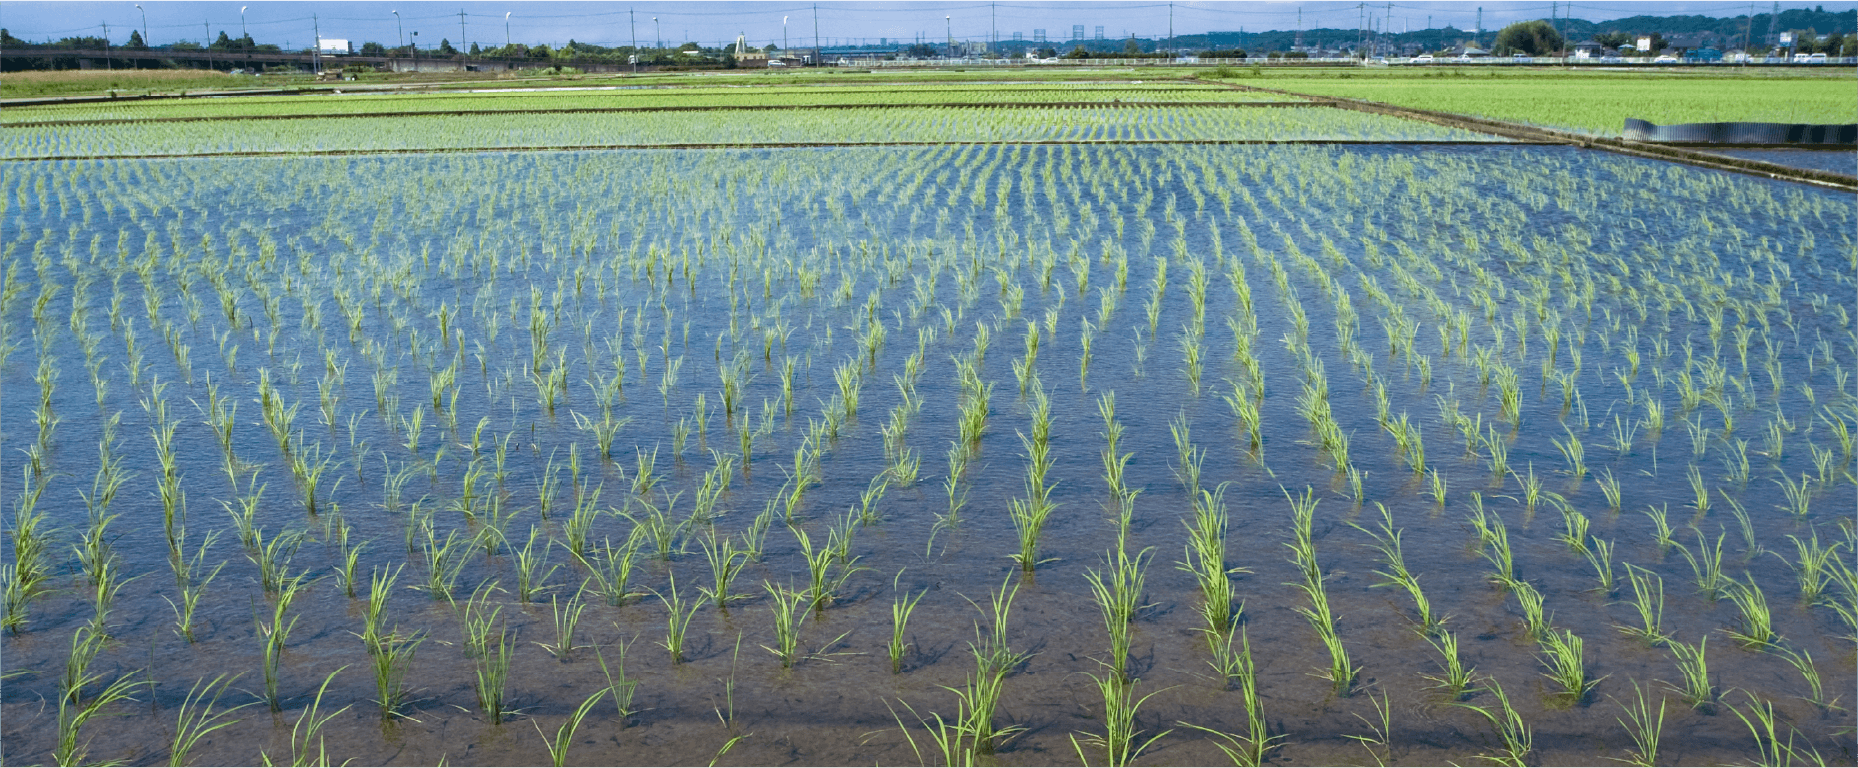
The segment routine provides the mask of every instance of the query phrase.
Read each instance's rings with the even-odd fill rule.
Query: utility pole
[[[210,26],[210,21],[203,21],[203,27],[205,28],[206,36],[204,40],[206,44],[205,47],[209,63],[209,69],[216,69],[212,57]]]
[[[398,45],[396,49],[396,57],[400,49],[405,47],[405,36],[400,16],[397,10],[390,11],[396,17],[396,25],[398,40]],[[507,25],[506,27],[506,38],[507,36]],[[506,25],[507,23],[507,13],[506,15]]]
[[[817,5],[815,3],[812,8],[813,12],[813,17],[815,37],[814,64],[817,67],[822,65],[822,54],[820,48],[820,44],[817,9]]]
[[[312,56],[314,73],[320,75],[322,72],[320,58],[320,40],[319,21],[316,14],[312,14],[314,47]]]
[[[1393,47],[1391,27],[1391,12],[1393,8],[1393,4],[1389,2],[1386,7],[1386,13],[1383,25],[1383,31],[1388,43],[1389,53],[1393,53]]]
[[[113,62],[111,59],[109,49],[109,36],[107,23],[102,24],[104,48],[106,63],[106,70],[113,70]]]
[[[630,57],[632,65],[632,70],[635,75],[637,73],[638,49],[636,34],[636,20],[633,10],[629,8],[628,10],[629,24],[631,28],[632,53]],[[738,49],[737,54],[742,53]]]
[[[1169,35],[1168,42],[1169,50],[1172,50],[1174,43],[1174,37],[1173,14],[1174,5],[1171,1],[1169,4]]]
[[[1358,22],[1357,45],[1356,54],[1358,56],[1362,55],[1365,44],[1366,24],[1365,7],[1365,3],[1358,3]]]
[[[458,48],[461,53],[468,51],[468,42],[466,38],[465,13],[461,8],[459,12],[461,29],[461,41]]]
[[[990,2],[990,42],[992,48],[997,49],[998,42],[997,25],[997,15],[996,4]]]
[[[1474,29],[1473,42],[1473,47],[1478,46],[1481,42],[1481,34],[1482,30],[1481,21],[1481,15],[1482,9],[1480,5],[1477,9],[1476,21]]]
[[[1301,51],[1303,48],[1303,33],[1302,10],[1299,5],[1298,12],[1298,28],[1293,46],[1293,50]]]
[[[1778,1],[1774,3],[1770,18],[1768,33],[1768,44],[1772,46],[1778,46],[1778,19],[1780,11]]]
[[[135,6],[141,14],[143,25],[143,45],[145,49],[153,47],[149,40],[146,19],[146,12],[138,2]]]

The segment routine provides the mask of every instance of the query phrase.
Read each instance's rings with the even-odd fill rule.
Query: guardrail
[[[1377,57],[1371,58],[1335,57],[1288,59],[1260,58],[1187,58],[1079,59],[968,58],[946,59],[883,59],[867,57],[842,57],[828,64],[865,68],[958,67],[1002,68],[1036,66],[1101,67],[1177,67],[1240,66],[1283,67],[1316,66],[1475,66],[1500,67],[1512,66],[1631,67],[1660,68],[1679,66],[1696,67],[1784,66],[1810,68],[1858,65],[1858,57],[1830,57],[1824,62],[1801,62],[1782,57],[1752,57],[1745,60],[1708,61],[1689,59],[1661,62],[1649,57],[1610,59],[1570,57],[1530,57],[1524,60],[1502,55],[1470,58],[1440,57],[1425,62],[1413,57]]]

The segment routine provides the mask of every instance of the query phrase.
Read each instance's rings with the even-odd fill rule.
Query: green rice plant
[[[1615,625],[1622,633],[1638,637],[1647,644],[1655,644],[1666,639],[1661,629],[1661,623],[1664,600],[1662,579],[1654,572],[1626,563],[1627,580],[1633,591],[1632,605],[1640,618],[1640,626]]]
[[[424,589],[433,599],[452,603],[458,580],[465,564],[469,542],[461,538],[457,529],[449,531],[445,540],[440,543],[430,520],[422,522],[424,538],[420,551],[426,572],[426,583],[415,588]]]
[[[609,668],[600,649],[596,646],[596,655],[608,685],[605,691],[613,698],[619,718],[618,726],[624,728],[628,726],[630,718],[641,710],[634,709],[634,700],[640,681],[629,677],[625,669],[625,657],[633,640],[616,644],[619,651],[617,661]]]
[[[1587,554],[1588,531],[1591,521],[1585,515],[1566,503],[1557,495],[1551,495],[1550,498],[1563,516],[1564,531],[1557,537],[1573,551]]]
[[[1581,703],[1594,686],[1606,677],[1589,679],[1584,668],[1583,653],[1583,640],[1570,630],[1550,631],[1543,635],[1541,641],[1543,660],[1550,670],[1544,675],[1561,687],[1561,695],[1573,703]]]
[[[1679,546],[1680,553],[1691,567],[1698,589],[1712,602],[1719,600],[1734,581],[1723,574],[1722,565],[1722,545],[1725,534],[1720,533],[1713,547],[1707,544],[1702,533],[1692,530],[1697,536],[1699,547],[1695,556],[1686,547]]]
[[[1730,507],[1732,515],[1737,519],[1739,527],[1744,539],[1744,562],[1750,561],[1765,552],[1765,548],[1760,544],[1755,532],[1753,523],[1748,514],[1745,506],[1732,496],[1722,489],[1718,488],[1718,493],[1722,495]]]
[[[1526,636],[1532,639],[1541,640],[1552,631],[1551,622],[1544,609],[1544,599],[1541,593],[1526,581],[1517,580],[1512,585],[1523,613],[1523,621]]]
[[[1603,469],[1604,477],[1596,477],[1596,483],[1600,488],[1608,504],[1608,509],[1612,511],[1618,511],[1621,507],[1620,497],[1621,493],[1620,483],[1613,475],[1610,468]]]
[[[541,536],[541,527],[533,524],[521,550],[511,550],[517,578],[517,599],[523,603],[532,603],[539,594],[550,589],[547,583],[549,578],[561,566],[549,563],[547,570],[541,570],[541,566],[546,564],[548,545],[539,553],[534,549],[534,545]],[[601,580],[599,584],[602,594],[610,596],[609,581]],[[606,573],[601,569],[589,567],[597,577]],[[612,561],[604,560],[603,565]]]
[[[1500,516],[1491,515],[1487,529],[1490,535],[1488,548],[1484,549],[1481,554],[1490,562],[1494,570],[1489,579],[1501,589],[1516,589],[1520,581],[1515,577],[1513,552],[1510,545],[1506,527]]]
[[[1202,594],[1201,613],[1210,631],[1223,633],[1233,621],[1233,593],[1230,576],[1245,569],[1226,567],[1228,516],[1222,499],[1226,485],[1212,491],[1200,490],[1195,503],[1195,520],[1188,524],[1189,540],[1179,568],[1194,575]],[[1125,514],[1119,525],[1119,541],[1126,538],[1133,497],[1126,497]],[[1126,615],[1132,617],[1134,612],[1132,604]],[[1126,560],[1126,556],[1119,554],[1119,560]]]
[[[1523,493],[1523,500],[1527,511],[1532,513],[1543,496],[1542,491],[1542,481],[1533,473],[1532,461],[1527,468],[1527,476],[1511,474],[1518,481]]]
[[[90,666],[107,639],[90,626],[84,624],[74,632],[71,649],[60,684],[56,720],[58,739],[53,754],[54,761],[61,766],[77,765],[83,762],[88,744],[80,744],[80,732],[85,724],[107,707],[118,702],[134,700],[132,694],[145,682],[135,679],[136,672],[127,673],[117,678],[86,701],[83,695],[83,689],[105,678],[102,674],[90,671]]]
[[[1361,743],[1378,765],[1384,765],[1392,756],[1391,752],[1392,748],[1390,739],[1392,710],[1388,694],[1383,692],[1377,700],[1371,691],[1367,697],[1374,708],[1379,724],[1356,713],[1350,713],[1368,726],[1372,735],[1362,735],[1346,734],[1344,737]]]
[[[279,676],[281,669],[282,655],[290,634],[301,616],[291,616],[287,622],[285,618],[296,595],[304,588],[303,574],[285,581],[279,592],[273,608],[271,623],[266,624],[255,614],[256,633],[262,644],[263,657],[262,666],[265,686],[264,697],[273,712],[281,711],[281,699],[278,693]]]
[[[1787,502],[1786,506],[1776,506],[1793,514],[1797,517],[1803,519],[1807,518],[1809,514],[1809,508],[1813,493],[1810,477],[1803,471],[1801,481],[1795,483],[1789,478],[1784,475],[1781,479],[1773,481],[1782,487]]]
[[[1382,580],[1373,587],[1398,586],[1406,590],[1414,602],[1418,616],[1417,622],[1422,635],[1436,631],[1444,619],[1435,615],[1429,602],[1419,584],[1417,577],[1408,570],[1405,562],[1401,541],[1402,530],[1393,528],[1391,512],[1383,505],[1377,502],[1377,508],[1382,512],[1382,521],[1378,533],[1350,521],[1351,526],[1369,535],[1375,542],[1374,546],[1380,554],[1384,570],[1374,571]]]
[[[892,673],[897,675],[901,672],[904,658],[910,646],[904,639],[909,619],[917,604],[928,591],[926,589],[912,596],[907,594],[899,594],[893,601],[891,612],[893,623],[893,629],[887,651]],[[897,577],[893,581],[893,590],[897,589],[903,571],[899,570]]]
[[[1573,433],[1571,429],[1564,425],[1564,429],[1568,432],[1567,440],[1553,439],[1553,443],[1562,454],[1569,467],[1568,472],[1577,482],[1584,477],[1587,471],[1584,461],[1584,448],[1578,436]]]
[[[293,724],[289,743],[291,750],[291,766],[326,766],[330,763],[322,728],[350,708],[346,705],[332,713],[322,714],[321,705],[328,686],[336,676],[348,668],[344,666],[326,676],[310,706],[304,709]],[[261,762],[268,766],[274,764],[267,753],[261,752]]]
[[[1835,697],[1830,700],[1826,699],[1820,674],[1812,659],[1810,652],[1802,650],[1797,652],[1778,643],[1766,645],[1766,650],[1783,658],[1800,673],[1809,687],[1810,695],[1801,698],[1817,707],[1823,712],[1829,712],[1834,709],[1842,709],[1836,705],[1840,697]]]
[[[1732,705],[1728,707],[1749,729],[1754,738],[1759,756],[1756,764],[1763,766],[1786,766],[1802,763],[1810,765],[1825,765],[1826,760],[1808,745],[1796,748],[1794,744],[1799,731],[1790,728],[1788,737],[1784,742],[1778,737],[1778,718],[1771,702],[1760,699],[1751,693],[1744,692],[1749,701],[1749,715],[1744,715],[1741,710]]]
[[[220,674],[210,681],[201,678],[192,686],[180,705],[173,738],[170,743],[169,766],[183,766],[187,764],[187,756],[200,741],[215,731],[237,724],[242,719],[227,719],[235,712],[253,704],[249,702],[215,711],[220,699],[237,677]]]
[[[1020,567],[1024,573],[1030,574],[1039,564],[1054,560],[1049,558],[1044,560],[1038,558],[1038,540],[1044,524],[1055,506],[1041,497],[1036,496],[1031,499],[1014,499],[1009,502],[1009,513],[1014,526],[1020,550],[1009,555]]]
[[[476,659],[473,689],[480,709],[493,725],[502,723],[505,717],[513,712],[506,705],[510,664],[514,648],[510,631],[500,627],[495,630],[493,642],[488,630],[479,642],[481,647]]]
[[[1453,701],[1454,706],[1464,707],[1480,714],[1492,725],[1502,746],[1500,752],[1479,756],[1500,765],[1513,766],[1524,766],[1532,749],[1532,731],[1521,715],[1512,707],[1499,683],[1493,678],[1486,678],[1487,689],[1495,698],[1498,706],[1494,709]]]
[[[1133,682],[1124,680],[1120,674],[1107,674],[1101,677],[1091,675],[1104,699],[1104,732],[1100,734],[1088,734],[1081,744],[1074,734],[1070,740],[1082,763],[1088,764],[1082,744],[1091,744],[1103,750],[1107,766],[1128,766],[1149,747],[1172,731],[1168,729],[1144,740],[1135,720],[1140,706],[1162,691],[1155,691],[1136,699]]]
[[[728,601],[747,596],[730,594],[729,590],[735,578],[747,565],[749,561],[746,553],[736,549],[734,539],[730,537],[718,538],[711,527],[706,539],[698,541],[709,564],[713,580],[714,588],[700,588],[700,593],[712,600],[718,609],[726,610]]]
[[[1150,550],[1144,549],[1131,558],[1124,549],[1117,549],[1112,557],[1106,553],[1104,570],[1087,569],[1086,578],[1103,619],[1110,642],[1111,660],[1106,664],[1119,680],[1129,682],[1126,663],[1131,649],[1134,616],[1141,607],[1141,597],[1144,590],[1145,572]]]
[[[1777,639],[1773,626],[1772,618],[1765,597],[1751,573],[1746,584],[1729,578],[1729,585],[1724,591],[1740,612],[1740,630],[1729,630],[1729,635],[1748,647],[1766,647]]]
[[[666,593],[652,592],[663,603],[668,613],[666,638],[660,645],[666,649],[674,665],[684,663],[684,643],[690,622],[702,603],[690,603],[686,611],[687,603],[677,593],[675,582],[675,573],[670,576],[670,586]]]
[[[783,668],[791,668],[798,660],[798,633],[810,610],[807,590],[796,591],[764,581],[764,588],[771,597],[770,610],[774,620],[776,647],[762,647],[777,656]]]
[[[574,636],[586,607],[577,593],[569,599],[564,606],[556,597],[551,597],[551,611],[554,639],[553,643],[535,642],[547,651],[559,661],[567,661],[576,649],[584,647],[574,644]]]
[[[576,555],[576,559],[589,572],[596,591],[609,605],[617,607],[636,594],[630,588],[631,574],[636,562],[634,557],[638,544],[637,527],[621,546],[614,547],[609,540],[603,540],[599,546],[590,548],[590,554],[586,557]]]
[[[1475,669],[1464,666],[1459,651],[1457,636],[1450,631],[1442,629],[1435,633],[1436,637],[1427,637],[1427,641],[1439,652],[1443,661],[1441,676],[1425,676],[1425,679],[1433,681],[1455,699],[1462,697],[1475,681]]]
[[[405,687],[405,679],[418,648],[427,639],[423,631],[404,635],[396,628],[383,635],[377,635],[367,643],[377,690],[376,702],[380,707],[382,720],[390,720],[396,717],[409,717],[401,710],[411,694]]]
[[[1695,500],[1691,506],[1698,511],[1699,515],[1707,514],[1710,508],[1711,496],[1710,490],[1704,486],[1704,481],[1698,468],[1693,464],[1687,468],[1687,475]]]
[[[1683,548],[1673,540],[1671,528],[1668,521],[1668,505],[1662,504],[1649,507],[1643,512],[1654,525],[1654,539],[1658,545],[1661,554],[1673,547]]]
[[[583,701],[557,730],[555,737],[552,741],[537,722],[535,726],[549,753],[552,764],[558,768],[567,764],[568,751],[580,726],[595,705],[609,692],[604,688]]]
[[[1594,536],[1591,540],[1591,546],[1585,547],[1581,550],[1595,571],[1599,584],[1599,589],[1604,595],[1611,596],[1617,589],[1616,580],[1612,565],[1613,543]]]
[[[1716,701],[1715,689],[1709,679],[1706,653],[1707,635],[1694,646],[1667,637],[1667,642],[1673,654],[1680,676],[1678,684],[1666,683],[1667,689],[1677,694],[1689,706],[1696,709],[1707,708]]]
[[[1628,753],[1629,759],[1623,762],[1646,768],[1656,765],[1665,714],[1665,700],[1662,695],[1658,695],[1659,707],[1655,714],[1650,710],[1644,691],[1635,681],[1632,686],[1635,696],[1634,703],[1619,702],[1628,720],[1615,717],[1635,743],[1636,749]]]
[[[817,549],[812,544],[809,535],[802,529],[793,526],[792,530],[801,548],[803,558],[807,564],[809,580],[808,593],[810,605],[814,610],[822,612],[842,589],[847,580],[858,571],[865,570],[855,564],[858,558],[842,559],[840,550],[834,546],[836,536],[829,536],[828,544]],[[852,527],[848,524],[844,530],[849,531]]]
[[[371,570],[371,580],[369,600],[364,612],[364,629],[361,636],[365,644],[371,647],[383,636],[381,630],[385,616],[386,603],[392,592],[393,587],[404,564],[400,564],[389,570],[377,567]]]
[[[1819,602],[1837,570],[1835,562],[1836,554],[1843,544],[1836,543],[1829,547],[1821,546],[1816,529],[1811,532],[1810,538],[1803,540],[1791,534],[1787,537],[1796,545],[1797,559],[1788,564],[1795,572],[1799,582],[1802,602],[1810,605]]]

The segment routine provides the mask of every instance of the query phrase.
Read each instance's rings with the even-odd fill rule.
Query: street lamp
[[[396,18],[397,39],[398,41],[396,51],[397,54],[399,48],[405,48],[405,36],[400,16],[397,10],[390,11]]]
[[[657,42],[656,49],[661,51],[663,49],[661,28],[658,17],[653,17],[656,38]]]
[[[508,55],[511,44],[510,31],[510,27],[509,27],[511,12],[506,12],[505,20],[506,24],[506,44],[504,54],[506,56]]]
[[[135,6],[141,14],[143,25],[143,45],[145,49],[151,47],[148,38],[148,32],[146,20],[146,11],[138,2]]]
[[[783,40],[781,54],[784,59],[787,54],[788,40],[787,27],[789,16],[783,16]]]
[[[951,59],[953,56],[952,33],[952,16],[945,16],[945,30],[946,36],[947,54]]]
[[[242,6],[240,7],[242,39],[249,40],[249,33],[246,25],[245,12],[248,6]]]

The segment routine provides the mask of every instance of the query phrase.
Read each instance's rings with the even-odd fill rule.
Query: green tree
[[[1532,55],[1541,55],[1559,51],[1563,46],[1563,38],[1547,21],[1534,20],[1512,24],[1503,28],[1496,37],[1494,52],[1499,56],[1519,52]]]
[[[359,50],[360,55],[378,57],[385,56],[387,52],[385,48],[381,43],[375,42],[364,42]]]
[[[442,38],[441,42],[438,48],[438,53],[442,55],[455,55],[459,52],[453,47],[448,38]]]
[[[1597,43],[1605,47],[1616,49],[1620,46],[1632,42],[1632,37],[1629,33],[1614,31],[1616,32],[1602,32],[1594,34],[1592,39]]]
[[[1141,53],[1141,46],[1133,36],[1124,43],[1123,52],[1128,55],[1137,55]]]

